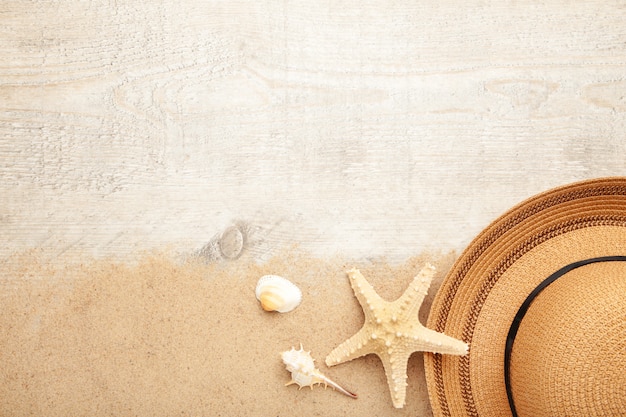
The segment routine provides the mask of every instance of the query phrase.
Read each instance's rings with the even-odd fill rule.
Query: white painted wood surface
[[[338,252],[355,257],[385,257],[400,261],[425,249],[460,251],[490,221],[521,200],[551,187],[587,178],[626,174],[626,6],[617,1],[476,2],[456,1],[204,1],[194,0],[128,1],[36,1],[0,1],[0,256],[35,247],[65,253],[123,256],[144,249],[171,247],[184,251],[199,250],[232,224],[244,224],[249,233],[245,249],[262,260],[283,246],[295,244],[322,256]]]

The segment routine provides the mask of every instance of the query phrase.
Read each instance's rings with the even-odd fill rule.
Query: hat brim
[[[506,213],[484,230],[465,250],[446,277],[433,302],[427,324],[429,328],[463,340],[471,346],[467,356],[425,354],[424,358],[429,395],[434,415],[438,417],[476,416],[493,417],[512,417],[505,385],[505,343],[513,320],[527,297],[545,278],[567,265],[587,259],[626,255],[626,178],[621,177],[585,181],[548,191],[523,202]]]

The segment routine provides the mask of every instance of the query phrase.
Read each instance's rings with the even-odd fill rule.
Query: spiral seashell
[[[300,303],[302,298],[302,294],[299,288],[294,284],[285,278],[275,275],[265,275],[260,278],[257,284],[255,292],[257,298],[260,302],[263,309],[267,311],[277,311],[283,313],[291,311],[297,307]]]
[[[343,388],[320,372],[314,365],[314,360],[310,354],[310,352],[304,351],[301,343],[299,351],[292,347],[290,351],[281,352],[281,357],[287,369],[291,374],[291,379],[286,385],[296,384],[301,388],[305,386],[310,386],[312,390],[314,385],[319,384],[329,385],[334,389],[351,398],[357,398],[357,394],[351,392]]]

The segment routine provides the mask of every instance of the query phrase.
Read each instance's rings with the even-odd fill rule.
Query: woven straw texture
[[[547,277],[564,266],[582,260],[605,256],[626,255],[626,178],[608,178],[575,184],[550,191],[530,199],[515,207],[494,222],[474,240],[454,265],[436,296],[428,320],[429,327],[470,343],[470,353],[462,357],[425,354],[426,374],[430,398],[435,416],[512,417],[505,387],[504,374],[505,340],[514,317],[529,293]],[[569,308],[564,312],[580,309],[576,312],[550,321],[551,325],[562,328],[563,333],[556,337],[553,330],[546,330],[541,338],[535,334],[537,322],[543,323],[541,305],[533,304],[520,329],[520,342],[514,347],[511,375],[513,392],[519,417],[558,415],[577,416],[626,415],[625,391],[626,381],[625,372],[611,372],[599,375],[603,368],[603,357],[610,357],[610,365],[622,370],[626,359],[624,344],[626,337],[626,304],[622,296],[613,301],[618,304],[590,315],[586,312],[599,303],[597,298],[608,294],[602,289],[600,295],[591,290],[595,284],[581,286],[572,294],[555,287],[546,291],[543,298]],[[574,329],[592,327],[593,333],[577,344],[566,342],[570,338],[577,338]],[[590,266],[564,278],[561,287],[575,281],[577,275],[599,275],[590,272],[596,266]],[[584,350],[593,351],[601,344],[605,350],[594,358],[584,357]],[[560,325],[558,320],[567,320],[569,316],[573,323],[567,328]],[[536,390],[540,388],[548,396],[536,397]],[[611,286],[616,283],[600,281],[595,285]],[[624,274],[618,275],[617,281],[623,287]],[[563,363],[568,361],[580,362],[579,366]],[[552,372],[551,378],[544,378],[544,372]],[[526,374],[529,368],[535,368],[535,373]],[[536,357],[532,350],[543,352]],[[548,407],[565,407],[559,411]]]
[[[548,286],[533,302],[528,312],[521,323],[512,352],[511,365],[511,379],[516,409],[520,416],[618,416],[626,414],[626,370],[624,361],[626,349],[626,312],[623,304],[626,293],[626,262],[601,262],[574,269]]]

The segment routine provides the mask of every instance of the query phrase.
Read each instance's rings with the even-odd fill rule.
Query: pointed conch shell
[[[260,278],[257,284],[255,292],[257,298],[260,302],[264,310],[269,311],[277,311],[283,313],[288,312],[296,308],[300,303],[302,298],[302,294],[299,288],[293,283],[286,279],[276,275],[265,275]]]
[[[300,350],[295,350],[294,346],[288,351],[282,352],[281,356],[286,368],[291,374],[291,381],[285,385],[297,384],[301,388],[309,385],[312,390],[313,385],[318,384],[330,385],[331,387],[345,395],[356,399],[357,395],[343,388],[333,381],[328,378],[315,368],[314,361],[309,352],[303,350],[302,344],[300,344]]]

